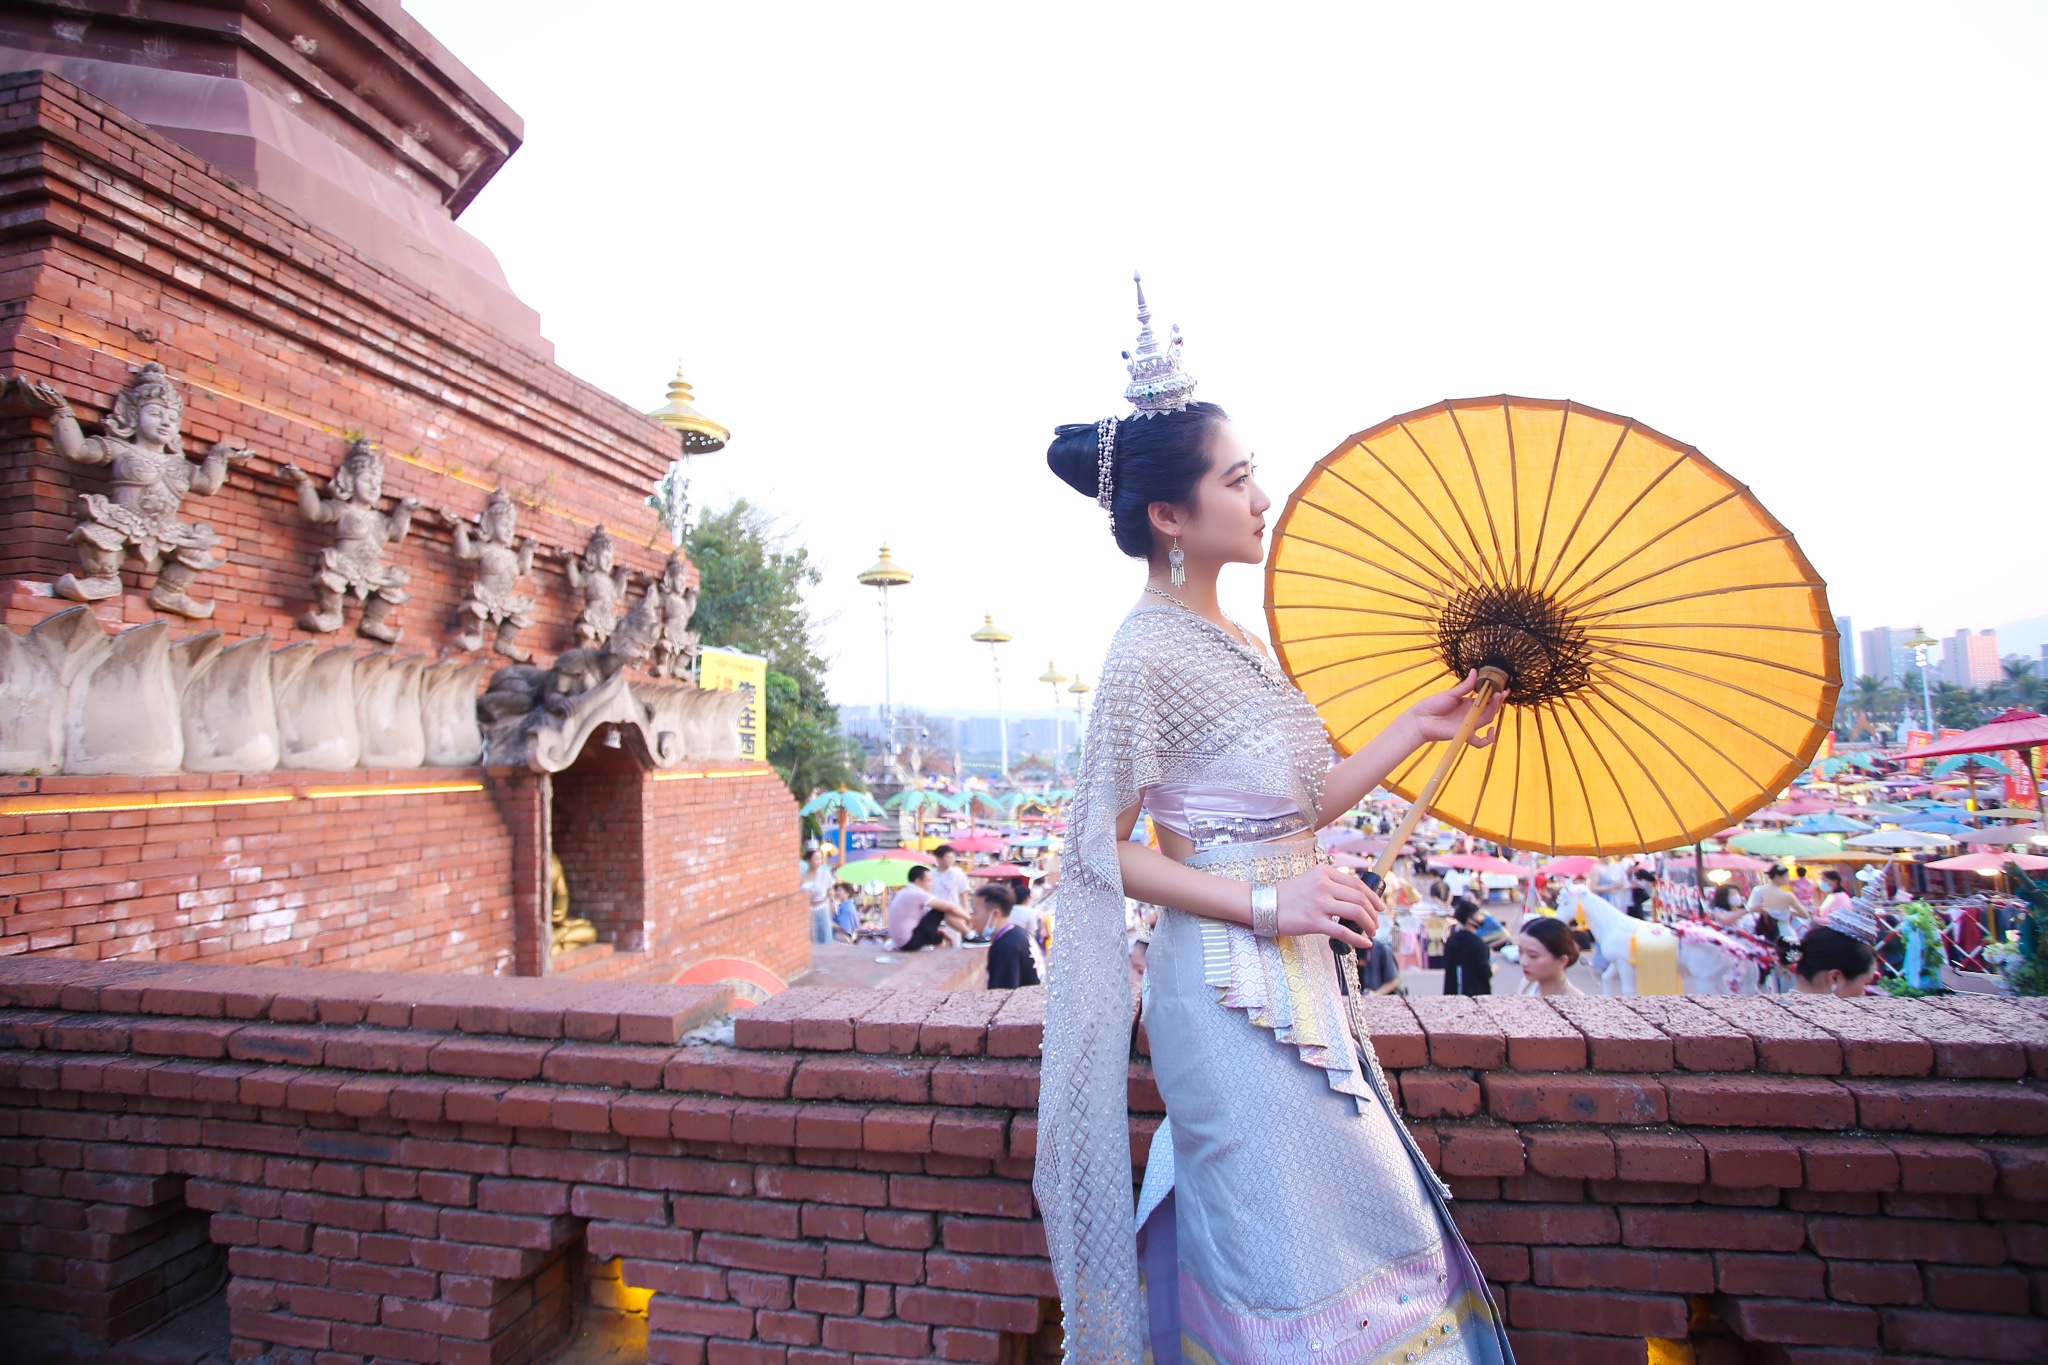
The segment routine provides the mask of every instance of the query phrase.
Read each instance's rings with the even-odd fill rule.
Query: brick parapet
[[[311,1342],[343,1359],[375,1356],[373,1331],[422,1332],[444,1360],[503,1341],[511,1322],[454,1311],[473,1299],[496,1303],[583,1255],[651,1293],[651,1360],[761,1359],[808,1365],[860,1355],[990,1361],[1050,1320],[1053,1288],[1030,1194],[1044,991],[917,993],[792,989],[736,1020],[737,1047],[684,1038],[727,1002],[717,989],[32,959],[0,963],[0,1283],[17,1304],[63,1285],[44,1305],[92,1322],[126,1311],[109,1266],[198,1255],[181,1210],[202,1209],[227,1252],[234,1331],[246,1350]],[[1932,1054],[1920,1074],[1870,1073],[1846,1047],[1835,1072],[1576,1066],[1564,1032],[1516,1005],[1493,1065],[1446,1065],[1463,1048],[1490,1057],[1480,1014],[1377,1001],[1373,1026],[1423,1148],[1457,1193],[1453,1208],[1530,1359],[1621,1359],[1658,1333],[1683,1335],[1703,1304],[1739,1335],[1802,1360],[1807,1350],[2035,1359],[2048,1339],[2048,1088],[2040,1078],[1945,1074]],[[2006,1071],[2043,1015],[2023,1003],[1926,1001],[1825,1018],[1819,1026],[1927,1042],[1965,1022],[1977,1070]],[[1663,1002],[1608,1002],[1615,1008],[1557,1013],[1597,1056],[1596,1039],[1648,1040],[1621,1016],[1648,1021],[1683,1056]],[[1161,1111],[1144,1055],[1130,1059],[1134,1165]],[[125,1220],[164,1232],[91,1246],[43,1230]],[[1778,1037],[1766,1017],[1785,1003],[1753,1000],[1742,1037]]]

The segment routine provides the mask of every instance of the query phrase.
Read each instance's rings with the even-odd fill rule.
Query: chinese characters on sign
[[[746,701],[738,720],[741,756],[750,761],[765,761],[765,704],[766,662],[763,657],[729,649],[705,647],[699,655],[699,686],[708,689],[737,689],[745,694]]]

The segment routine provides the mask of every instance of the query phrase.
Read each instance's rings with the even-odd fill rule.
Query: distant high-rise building
[[[1861,670],[1886,682],[1897,683],[1902,681],[1913,666],[1913,652],[1901,643],[1912,636],[1911,630],[1884,627],[1863,630],[1860,637]]]
[[[1963,628],[1944,643],[1941,670],[1942,679],[1957,687],[1977,688],[1996,683],[2002,676],[1995,631],[1987,630],[1975,633]]]
[[[1857,674],[1857,657],[1851,617],[1845,615],[1835,617],[1835,627],[1838,633],[1839,668],[1841,679],[1845,687],[1852,684]]]

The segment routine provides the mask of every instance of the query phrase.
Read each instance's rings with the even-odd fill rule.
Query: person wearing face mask
[[[1160,341],[1140,297],[1140,336],[1129,363],[1131,415],[1059,427],[1046,456],[1052,471],[1107,515],[1116,546],[1145,565],[1142,589],[1103,658],[1069,826],[1047,989],[1034,1187],[1062,1300],[1066,1358],[1123,1365],[1191,1359],[1355,1362],[1420,1353],[1473,1365],[1504,1365],[1514,1357],[1484,1276],[1450,1217],[1447,1198],[1352,1022],[1331,940],[1371,954],[1385,903],[1358,878],[1336,868],[1315,837],[1423,748],[1459,737],[1478,679],[1474,672],[1347,739],[1358,747],[1336,763],[1324,722],[1259,641],[1218,606],[1218,572],[1228,563],[1262,563],[1269,499],[1256,483],[1247,439],[1216,404],[1196,401],[1175,340]],[[1126,1087],[1131,1031],[1126,897],[1158,908],[1140,990],[1155,1082],[1166,1109],[1134,1201]],[[1487,704],[1472,742],[1490,744],[1499,707]],[[1156,848],[1129,837],[1145,817],[1157,830]],[[1371,1172],[1371,1179],[1319,1177],[1324,1171]],[[1074,587],[1099,596],[1098,579]]]

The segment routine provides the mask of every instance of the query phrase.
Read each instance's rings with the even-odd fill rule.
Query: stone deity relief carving
[[[220,537],[208,523],[184,523],[178,517],[187,496],[210,496],[222,486],[229,467],[250,459],[251,451],[224,441],[215,443],[197,465],[185,458],[181,437],[183,400],[161,364],[150,362],[134,373],[129,386],[117,395],[98,436],[86,437],[68,401],[55,386],[16,375],[12,385],[21,402],[48,414],[53,442],[61,457],[82,465],[110,465],[110,494],[84,493],[69,543],[77,547],[80,569],[57,580],[54,593],[70,600],[87,603],[120,596],[122,563],[131,555],[157,576],[147,599],[155,609],[193,619],[210,618],[215,604],[196,600],[187,591],[198,576],[227,562],[212,553]]]
[[[700,593],[696,587],[686,585],[687,565],[679,551],[668,558],[655,588],[650,588],[650,596],[659,593],[659,626],[648,670],[654,677],[688,679],[699,650],[699,635],[687,629]]]
[[[577,648],[594,649],[607,643],[624,610],[630,572],[625,566],[616,566],[614,541],[603,525],[598,525],[590,536],[580,560],[571,551],[563,550],[566,575],[572,590],[582,593],[584,605],[575,623]]]
[[[517,633],[530,624],[535,598],[518,593],[519,584],[529,571],[539,543],[530,536],[514,547],[518,508],[502,488],[492,491],[475,527],[457,513],[443,507],[441,514],[453,527],[454,551],[460,559],[476,561],[479,567],[461,605],[463,626],[456,642],[462,650],[474,652],[482,648],[487,633],[495,629],[494,649],[500,654],[522,664],[531,658],[531,651],[516,644]]]
[[[324,499],[307,473],[287,462],[279,470],[296,485],[301,513],[310,523],[335,525],[335,545],[321,550],[311,583],[315,605],[299,618],[300,627],[316,633],[330,633],[343,625],[346,596],[352,593],[362,602],[358,634],[394,645],[403,633],[390,619],[395,608],[410,598],[404,587],[410,576],[402,569],[384,562],[386,548],[404,539],[419,500],[406,497],[388,514],[381,510],[385,459],[373,442],[355,440],[329,484]]]

